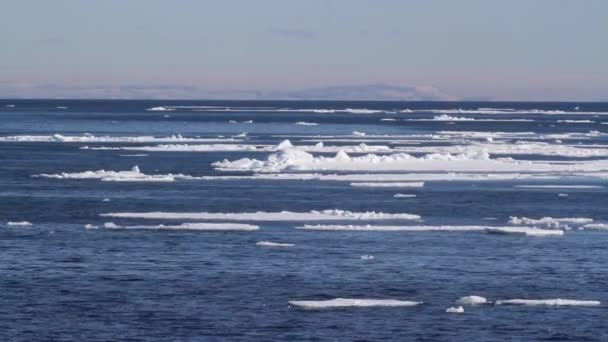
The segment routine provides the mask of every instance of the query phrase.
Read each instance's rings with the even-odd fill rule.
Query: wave
[[[127,218],[154,219],[180,219],[203,220],[255,221],[327,221],[376,220],[419,220],[421,217],[417,215],[402,213],[387,213],[371,211],[365,212],[355,212],[337,209],[330,209],[321,211],[297,212],[286,211],[276,212],[263,212],[225,213],[212,213],[208,212],[192,213],[166,212],[147,212],[131,213],[127,212],[117,213],[110,213],[100,214],[104,217]]]
[[[389,299],[361,299],[339,298],[328,300],[319,300],[289,301],[289,304],[296,307],[307,309],[329,309],[355,307],[410,307],[422,304],[424,302],[408,301]]]

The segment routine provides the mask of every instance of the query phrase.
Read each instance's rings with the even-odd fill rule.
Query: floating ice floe
[[[30,226],[33,224],[27,221],[23,221],[17,222],[13,221],[9,221],[8,223],[7,221],[7,226]]]
[[[517,188],[548,189],[599,189],[604,188],[604,186],[594,185],[516,185],[513,187]]]
[[[265,160],[245,158],[233,161],[225,160],[211,164],[217,169],[225,171],[243,171],[266,172],[303,171],[324,170],[347,171],[411,171],[474,172],[523,172],[527,173],[550,172],[560,172],[565,173],[599,171],[608,171],[608,160],[580,161],[576,163],[541,161],[520,161],[509,158],[501,158],[491,159],[489,153],[485,152],[475,151],[459,154],[435,153],[417,157],[404,153],[384,155],[369,154],[353,158],[343,151],[338,152],[335,157],[314,156],[307,152],[295,149],[287,149],[276,153],[272,154]]]
[[[166,137],[144,136],[96,136],[88,134],[77,136],[69,136],[58,134],[52,135],[32,135],[4,136],[0,137],[0,142],[49,142],[72,143],[145,143],[180,142],[211,142],[242,141],[231,138],[194,138],[184,137],[181,135],[174,135]]]
[[[361,255],[360,258],[362,260],[373,260],[376,258],[372,255]]]
[[[259,230],[259,226],[248,224],[226,223],[183,223],[179,225],[148,225],[126,226],[119,226],[110,222],[105,224],[103,228],[110,229],[122,229],[145,230],[178,230],[201,231],[254,231]]]
[[[424,182],[355,182],[350,184],[350,186],[355,187],[380,188],[420,188],[424,187]]]
[[[521,235],[538,237],[545,236],[561,236],[565,233],[561,230],[553,229],[543,229],[528,227],[488,227],[485,231],[492,234],[501,234],[510,235],[512,234],[517,235]]]
[[[148,111],[173,111],[176,109],[174,108],[167,107],[161,106],[157,106],[159,107],[152,107],[145,110]]]
[[[456,304],[463,305],[477,305],[489,303],[487,299],[483,297],[474,295],[470,295],[472,296],[468,296],[462,297],[455,302]]]
[[[293,146],[289,140],[285,140],[276,145],[244,144],[164,144],[153,146],[131,146],[109,147],[105,146],[97,147],[85,147],[82,149],[101,150],[121,150],[136,151],[159,152],[206,152],[229,151],[258,152],[276,152],[291,149],[310,152],[319,152],[317,153],[345,151],[349,153],[392,152],[390,147],[382,145],[366,145],[364,142],[358,145],[344,146],[326,146],[321,142],[314,145]]]
[[[395,214],[379,212],[353,212],[345,210],[333,209],[328,210],[304,212],[293,212],[289,211],[273,212],[256,212],[234,213],[211,213],[207,212],[193,213],[165,212],[151,212],[129,213],[130,212],[100,214],[101,216],[108,217],[133,218],[150,219],[179,219],[204,220],[254,221],[337,221],[366,220],[418,220],[421,218],[419,215],[400,213]]]
[[[531,236],[559,236],[563,235],[563,231],[559,230],[549,230],[530,227],[502,227],[480,226],[427,226],[405,225],[401,226],[373,225],[304,225],[296,228],[298,229],[320,231],[342,231],[381,232],[483,232],[497,234],[513,234]]]
[[[464,313],[464,308],[461,306],[457,306],[459,307],[449,307],[447,310],[446,308],[446,313]]]
[[[539,226],[556,229],[566,229],[571,227],[569,226],[578,226],[591,223],[594,221],[590,218],[560,218],[544,217],[539,219],[535,219],[524,217],[510,217],[509,223],[515,225],[526,225]]]
[[[608,230],[608,223],[593,223],[591,224],[585,224],[585,225],[581,227],[585,229],[596,230]]]
[[[403,194],[399,193],[392,196],[395,198],[413,198],[417,196],[414,194]]]
[[[541,306],[597,306],[601,305],[601,301],[589,300],[581,300],[559,299],[511,299],[507,300],[498,300],[494,303],[497,305],[518,305]]]
[[[557,122],[564,123],[594,123],[594,121],[588,120],[557,120]]]
[[[287,243],[280,243],[268,241],[260,241],[256,243],[257,246],[268,247],[291,247],[295,246],[295,244]]]
[[[103,170],[78,172],[74,173],[46,174],[33,175],[33,177],[60,179],[99,179],[102,181],[127,182],[172,182],[178,179],[188,179],[190,176],[180,175],[181,174],[175,175],[170,174],[166,175],[148,175],[141,172],[138,166],[134,166],[130,171],[107,171]]]
[[[328,300],[317,300],[289,301],[289,304],[296,307],[307,309],[328,309],[337,308],[360,307],[410,307],[422,304],[422,302],[385,299],[361,299],[339,298]]]
[[[95,225],[91,224],[85,224],[84,227],[86,229],[98,229],[99,227]]]
[[[319,124],[311,122],[307,122],[299,121],[300,122],[296,122],[295,125],[308,126],[316,126]]]

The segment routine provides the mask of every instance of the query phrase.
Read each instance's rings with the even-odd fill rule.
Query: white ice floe
[[[513,234],[531,236],[559,236],[563,235],[563,231],[559,230],[549,230],[530,227],[504,227],[482,226],[432,226],[402,225],[400,226],[394,225],[308,225],[304,225],[296,228],[298,229],[318,231],[350,231],[373,232],[482,232],[498,234]]]
[[[596,230],[608,230],[608,223],[593,223],[591,224],[586,224],[582,227],[585,229]]]
[[[172,182],[178,179],[188,179],[188,176],[180,175],[174,175],[170,174],[166,175],[148,175],[141,172],[138,166],[134,166],[130,171],[109,171],[103,170],[78,172],[74,173],[44,174],[34,175],[34,177],[61,179],[99,179],[102,181],[127,182]]]
[[[446,308],[446,313],[464,313],[464,308],[461,306],[457,306],[459,307],[449,307],[447,310]]]
[[[266,160],[244,158],[234,161],[224,160],[212,164],[217,170],[232,171],[277,172],[294,171],[332,170],[339,171],[430,171],[455,172],[523,172],[527,173],[552,172],[572,173],[577,172],[591,172],[608,171],[608,160],[600,160],[580,161],[576,163],[556,161],[532,161],[514,160],[510,158],[491,158],[489,153],[481,151],[473,151],[459,154],[441,153],[435,153],[417,157],[404,153],[385,155],[368,154],[356,157],[352,157],[343,151],[338,152],[335,157],[314,156],[307,152],[295,149],[288,149],[270,155]]]
[[[494,303],[497,305],[518,305],[541,306],[597,306],[601,305],[601,301],[589,300],[581,300],[559,299],[511,299],[507,300],[498,300]]]
[[[355,187],[380,188],[420,188],[424,187],[424,182],[354,182],[349,185]]]
[[[175,108],[160,106],[156,107],[152,107],[145,110],[147,111],[174,111],[175,109]]]
[[[538,237],[549,236],[561,236],[565,233],[561,230],[553,229],[542,229],[530,227],[488,227],[485,231],[492,234],[517,235],[521,235]]]
[[[353,131],[352,134],[354,136],[366,136],[366,133],[357,131]]]
[[[27,221],[22,221],[18,222],[14,221],[9,221],[8,223],[7,221],[7,226],[30,226],[33,224]]]
[[[361,255],[360,258],[362,260],[373,260],[376,258],[372,255]]]
[[[595,121],[587,120],[557,120],[557,122],[564,123],[592,123]]]
[[[588,218],[563,218],[543,217],[539,219],[535,219],[524,217],[510,217],[509,223],[515,225],[523,225],[538,226],[555,229],[566,229],[571,227],[569,226],[580,226],[586,224],[592,223],[594,219]]]
[[[483,297],[474,295],[470,295],[472,296],[466,296],[462,297],[455,302],[456,304],[463,305],[477,305],[489,303],[487,299]]]
[[[295,146],[288,140],[284,140],[276,145],[248,144],[166,144],[151,146],[131,146],[109,147],[105,146],[97,147],[85,147],[82,149],[101,150],[121,150],[136,151],[159,152],[207,152],[230,151],[257,152],[274,152],[288,150],[290,149],[309,152],[326,153],[344,151],[349,153],[392,152],[390,147],[383,145],[368,145],[362,142],[358,145],[342,146],[326,146],[321,142],[314,145],[303,145]]]
[[[299,121],[300,122],[296,122],[295,125],[308,126],[316,126],[319,124],[311,122],[307,122]]]
[[[256,243],[257,246],[268,247],[291,247],[295,246],[295,244],[287,243],[280,243],[268,241],[260,241]]]
[[[280,211],[282,212],[260,212],[228,213],[211,213],[207,212],[191,213],[167,212],[150,212],[128,213],[130,212],[100,214],[101,216],[110,217],[130,218],[153,219],[178,219],[201,220],[254,221],[335,221],[397,220],[418,220],[422,217],[418,215],[401,213],[365,212],[354,212],[345,210],[333,209],[328,210],[303,212]]]
[[[435,116],[434,115],[433,120],[438,121],[475,121],[475,118],[460,117],[450,116],[446,114],[441,114],[443,115]]]
[[[175,142],[209,142],[242,141],[231,138],[214,138],[184,137],[181,135],[174,135],[166,137],[144,136],[96,136],[88,134],[77,136],[69,136],[58,134],[52,135],[32,135],[4,136],[0,137],[0,142],[49,142],[72,143],[152,143]]]
[[[148,225],[126,226],[119,226],[112,223],[109,225],[106,223],[103,228],[110,229],[122,229],[145,230],[177,230],[200,231],[254,231],[259,230],[259,226],[249,224],[227,223],[184,223],[177,225]]]
[[[604,188],[604,186],[592,185],[516,185],[513,187],[518,188],[528,188],[549,189],[597,189]]]
[[[398,193],[393,196],[395,198],[413,198],[417,196],[414,194],[406,194]]]
[[[422,302],[387,299],[361,299],[339,298],[328,300],[313,300],[293,301],[289,301],[289,304],[293,306],[305,309],[328,309],[337,308],[360,307],[410,307],[422,304]]]
[[[84,227],[86,229],[98,229],[99,227],[95,225],[91,224],[85,224]]]
[[[396,119],[392,118],[384,118],[380,119],[380,121],[396,121]]]

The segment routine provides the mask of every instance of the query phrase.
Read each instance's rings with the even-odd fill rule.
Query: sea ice
[[[446,308],[446,313],[464,313],[464,308],[461,306],[457,306],[459,307],[449,307],[447,310]]]
[[[475,305],[484,304],[488,303],[487,299],[483,297],[474,295],[470,295],[472,296],[468,296],[462,297],[455,302],[456,304],[463,305]]]
[[[539,306],[537,305],[546,306],[597,306],[601,305],[601,301],[589,300],[581,300],[559,299],[512,299],[508,300],[498,300],[494,303],[497,305],[522,305]]]
[[[295,244],[287,243],[280,243],[268,241],[260,241],[256,243],[257,246],[268,247],[291,247],[295,246]]]
[[[289,304],[296,307],[307,309],[329,309],[336,308],[359,307],[409,307],[422,304],[422,302],[385,299],[361,299],[339,298],[328,300],[319,300],[297,301],[289,301]]]

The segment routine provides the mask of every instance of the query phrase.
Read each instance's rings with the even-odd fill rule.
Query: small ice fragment
[[[373,260],[376,258],[372,255],[361,255],[360,258],[362,260]]]
[[[357,131],[353,131],[352,134],[352,135],[357,136],[366,136],[366,133]]]
[[[267,241],[260,241],[256,243],[257,246],[268,247],[291,247],[295,246],[295,244],[285,243],[279,243]]]
[[[465,305],[473,305],[484,304],[488,303],[487,299],[483,297],[474,295],[470,295],[472,296],[468,296],[462,297],[455,302],[456,304]]]
[[[105,227],[103,228],[110,229],[116,229],[121,227],[117,225],[112,222],[105,222],[103,226]]]
[[[19,222],[10,221],[6,223],[8,224],[6,225],[11,226],[30,226],[33,224],[27,221],[23,221]]]
[[[398,193],[393,196],[395,198],[413,198],[417,196],[414,194],[406,194]]]
[[[358,307],[409,307],[422,304],[422,302],[383,299],[361,299],[339,298],[328,300],[320,300],[298,301],[289,301],[290,305],[306,309],[328,309],[335,308]]]
[[[457,306],[459,307],[449,307],[447,310],[446,308],[446,313],[464,313],[464,308],[461,306]]]
[[[99,227],[95,225],[90,224],[86,224],[85,226],[84,224],[84,228],[87,229],[98,229]]]

